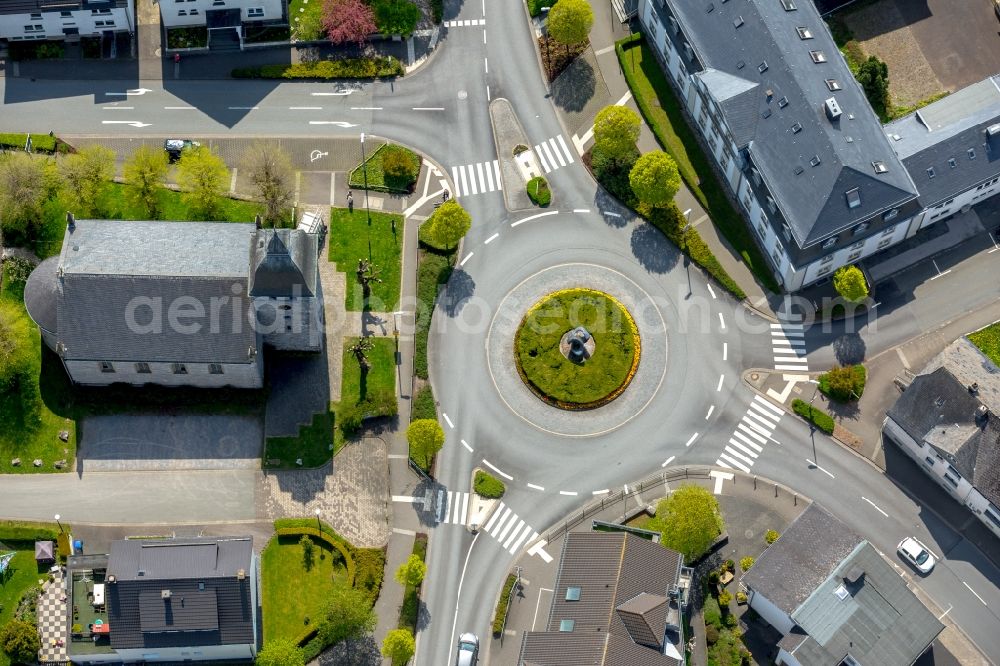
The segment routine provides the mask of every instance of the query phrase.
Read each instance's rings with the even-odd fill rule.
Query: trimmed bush
[[[51,154],[57,152],[64,153],[69,151],[69,145],[53,136],[45,134],[31,134],[32,148],[33,152],[38,152]],[[7,150],[24,150],[29,134],[8,133],[0,133],[0,148]]]
[[[59,527],[53,524],[40,522],[18,521],[0,521],[0,542],[7,541],[42,541],[49,540],[56,541],[59,537]]]
[[[536,205],[542,207],[548,206],[551,201],[551,191],[545,178],[538,176],[529,181],[526,186],[528,195],[532,202]]]
[[[832,435],[835,427],[835,423],[832,417],[828,414],[804,401],[799,399],[795,399],[792,404],[793,410],[797,414],[813,424],[819,429],[828,435]]]
[[[718,628],[722,627],[721,612],[719,604],[713,596],[709,595],[704,599],[703,606],[703,615],[706,627],[711,626]]]
[[[773,544],[780,536],[779,532],[772,529],[768,529],[765,534],[765,540],[768,545]]]
[[[505,485],[501,480],[482,470],[477,470],[474,480],[474,491],[479,495],[485,498],[492,499],[497,499],[503,496],[505,492]]]
[[[706,624],[706,642],[710,645],[714,645],[718,641],[719,637],[719,629],[715,627],[717,626]]]
[[[828,397],[839,402],[848,402],[859,399],[863,393],[866,381],[866,369],[862,364],[834,368],[819,377],[819,390]]]
[[[732,600],[732,594],[727,590],[725,590],[720,593],[718,597],[718,601],[720,608],[724,611],[728,610],[728,607]]]
[[[413,400],[410,417],[411,420],[426,419],[437,420],[437,413],[433,390],[429,383],[419,389]]]
[[[501,636],[505,622],[510,597],[513,592],[517,579],[514,574],[509,574],[504,583],[500,597],[498,601],[492,626],[492,633],[495,638],[499,638]]]
[[[232,78],[243,79],[319,79],[324,80],[341,79],[389,78],[402,76],[404,72],[401,62],[393,56],[379,56],[360,58],[347,58],[335,60],[326,60],[293,64],[276,64],[232,69]]]
[[[746,556],[740,559],[740,567],[743,572],[747,572],[754,565],[755,559],[751,556]]]

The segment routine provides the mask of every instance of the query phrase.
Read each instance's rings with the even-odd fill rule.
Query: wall
[[[265,317],[261,321],[271,321],[275,313],[285,318],[283,325],[269,327],[263,324],[258,330],[264,333],[264,343],[278,350],[299,351],[317,351],[321,349],[324,335],[321,322],[322,312],[320,300],[312,297],[291,299],[283,298],[258,297],[253,300],[257,314],[264,313]],[[282,311],[281,307],[289,308]]]
[[[83,9],[64,11],[57,8],[52,10],[40,12],[41,18],[32,18],[31,13],[17,14],[0,14],[0,38],[7,38],[13,41],[44,39],[64,39],[63,28],[77,28],[81,36],[99,35],[105,30],[133,32],[134,9],[131,5],[127,8],[115,8]],[[25,32],[24,27],[28,25],[40,25],[44,28],[40,31]]]
[[[163,25],[167,27],[192,26],[201,26],[206,24],[206,11],[214,9],[241,8],[241,17],[244,22],[280,21],[284,16],[282,0],[160,0],[159,5]],[[262,9],[264,14],[257,16],[251,16],[249,10]],[[183,16],[178,15],[182,10],[186,14]],[[198,12],[192,16],[192,10]]]
[[[251,608],[253,612],[253,623],[255,643],[252,647],[253,651],[253,655],[255,658],[259,647],[256,643],[256,639],[261,633],[257,623],[260,616],[259,595],[260,582],[259,573],[259,560],[256,551],[252,551],[251,556],[252,557],[250,574]]]
[[[934,206],[924,210],[919,227],[913,228],[913,234],[919,229],[930,225],[960,211],[967,205],[971,206],[997,194],[1000,190],[1000,177],[996,177],[956,195]]]
[[[179,648],[136,649],[118,650],[118,656],[126,663],[139,663],[143,662],[152,663],[168,661],[182,661],[230,660],[251,659],[254,655],[253,646],[248,644],[240,645],[206,646]]]
[[[186,363],[187,374],[174,374],[172,364],[149,362],[151,373],[138,373],[133,362],[113,362],[114,372],[102,372],[100,362],[94,361],[64,360],[64,364],[72,380],[77,384],[102,386],[117,383],[125,383],[134,385],[153,384],[167,386],[195,386],[205,388],[216,388],[228,386],[240,388],[260,388],[263,384],[263,375],[262,366],[259,353],[253,361],[241,364],[222,364],[224,374],[211,374],[207,363]]]
[[[69,656],[73,664],[89,665],[90,664],[119,664],[122,660],[116,653],[106,654],[87,654],[79,655],[73,653],[72,643],[68,644]]]
[[[792,655],[782,648],[779,648],[779,651],[775,661],[780,666],[800,666],[800,662]]]
[[[749,597],[749,605],[758,612],[765,621],[781,633],[786,634],[794,627],[794,623],[788,614],[781,610],[768,599],[762,595],[751,589],[751,593]]]

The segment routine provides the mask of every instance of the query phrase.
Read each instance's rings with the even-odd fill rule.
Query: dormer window
[[[970,160],[972,160],[976,158],[976,154],[975,149],[971,148],[967,151]]]
[[[801,131],[803,127],[800,122],[795,122],[791,127],[791,129],[793,133],[797,133]]]
[[[817,166],[821,163],[821,158],[817,155],[815,155],[810,159],[810,163],[812,167],[816,167]]]
[[[869,223],[863,222],[855,227],[852,231],[852,235],[858,235],[866,231],[869,227]]]
[[[955,168],[957,165],[956,159],[952,158],[948,158],[948,163],[951,168]]]
[[[559,630],[561,632],[572,632],[575,624],[575,620],[571,619],[564,619],[560,621]]]
[[[842,87],[838,80],[834,79],[826,79],[826,85],[830,91],[837,91],[842,89]]]
[[[837,240],[836,236],[829,238],[823,242],[822,247],[824,249],[828,249],[832,247],[836,244]]]
[[[568,586],[565,597],[566,601],[579,601],[581,596],[581,588],[577,586]]]
[[[873,161],[872,164],[875,173],[878,174],[887,173],[888,169],[884,162],[880,161]]]
[[[846,198],[849,208],[853,209],[861,206],[860,188],[854,188],[847,191],[846,194]]]
[[[806,27],[797,27],[796,30],[800,39],[805,40],[812,39],[813,36],[810,30]]]
[[[765,72],[768,68],[768,65],[766,61],[764,61],[758,66],[758,70],[761,74]]]
[[[792,11],[796,10],[796,6],[793,0],[780,0],[783,7],[785,11]]]
[[[814,51],[810,51],[810,55],[812,59],[815,63],[821,63],[826,62],[827,59],[823,51],[816,50]]]
[[[738,29],[740,27],[744,24],[744,20],[742,16],[738,16],[733,22],[734,23],[734,27]]]
[[[788,106],[788,101],[787,97],[783,96],[778,101],[778,106],[781,108]]]
[[[926,169],[927,174],[929,178],[934,178],[935,176],[935,171],[933,167],[931,167]]]

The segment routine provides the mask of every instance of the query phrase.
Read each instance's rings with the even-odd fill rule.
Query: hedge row
[[[420,379],[428,379],[427,343],[434,308],[439,290],[450,278],[456,256],[456,251],[441,252],[422,245],[420,249],[417,279],[417,293],[418,303],[414,339],[414,372]]]
[[[426,384],[418,390],[413,400],[410,417],[411,421],[421,419],[431,419],[436,421],[438,417],[433,391],[431,384]]]
[[[22,521],[0,521],[0,542],[7,541],[59,541],[60,531],[57,525],[50,523]]]
[[[349,585],[353,585],[355,580],[356,570],[356,565],[352,556],[344,540],[335,538],[331,533],[323,532],[314,527],[286,527],[284,528],[276,529],[277,536],[293,536],[306,535],[317,538],[325,542],[338,551],[342,555],[346,565],[347,573],[347,581]]]
[[[355,79],[388,78],[402,76],[404,72],[402,63],[394,56],[375,56],[377,57],[349,58],[334,60],[326,60],[293,64],[279,64],[238,68],[232,69],[232,77],[240,79]]]
[[[510,598],[513,593],[517,579],[514,574],[509,574],[504,584],[500,597],[498,601],[492,626],[492,632],[495,639],[501,636],[504,626]]]
[[[68,152],[69,146],[54,136],[46,134],[31,134],[32,148],[34,152],[48,153],[63,152]],[[18,133],[0,133],[0,149],[11,150],[23,150],[29,135]]]
[[[795,399],[792,404],[793,409],[795,413],[807,420],[828,435],[832,435],[835,427],[835,423],[832,417],[828,414],[820,409],[814,407],[808,403],[800,399]]]

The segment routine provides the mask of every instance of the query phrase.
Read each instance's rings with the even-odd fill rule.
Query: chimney
[[[838,102],[834,96],[824,101],[824,107],[827,117],[831,122],[836,120],[841,116],[842,112]]]
[[[968,388],[969,393],[974,396],[977,396],[979,393],[979,387],[977,382],[973,382]]]
[[[67,224],[67,228],[70,233],[74,232],[76,227],[75,224],[75,217],[71,212],[67,212],[66,216]]]
[[[169,600],[171,598],[172,594],[170,590],[168,589],[164,589],[162,590],[161,591],[161,599],[165,600]]]
[[[239,580],[243,580],[246,578],[246,574],[245,569],[242,568],[237,571],[237,579]]]

